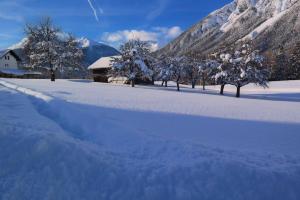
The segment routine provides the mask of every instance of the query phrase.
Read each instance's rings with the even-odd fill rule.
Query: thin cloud
[[[24,20],[22,16],[8,14],[6,13],[7,14],[1,13],[0,14],[0,19],[5,20],[20,22],[23,22]]]
[[[105,32],[102,36],[102,40],[107,43],[118,48],[120,44],[132,39],[139,39],[143,41],[147,41],[151,42],[152,46],[152,50],[156,50],[165,45],[171,40],[175,38],[181,34],[182,33],[182,29],[177,26],[173,26],[175,27],[155,27],[150,30],[151,31],[143,30],[122,30],[114,32],[106,33]]]
[[[150,20],[152,20],[156,18],[162,14],[166,8],[170,0],[159,0],[158,3],[157,8],[155,9],[147,15],[147,19]]]
[[[92,10],[94,15],[97,22],[99,22],[99,19],[97,10],[94,5],[93,6],[92,0],[88,0],[88,2],[90,6],[90,7]]]

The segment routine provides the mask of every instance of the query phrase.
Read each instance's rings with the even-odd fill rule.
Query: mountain
[[[210,53],[224,46],[229,45],[243,41],[253,41],[253,43],[263,51],[271,50],[275,50],[283,46],[283,48],[287,50],[293,47],[297,41],[300,41],[300,0],[234,0],[234,1],[220,9],[213,12],[197,24],[192,27],[166,46],[158,51],[158,53],[169,54],[183,54],[190,51],[196,51],[201,52],[204,54]]]
[[[79,45],[82,49],[84,54],[84,59],[83,64],[87,67],[102,57],[114,56],[119,54],[119,52],[114,48],[105,44],[101,43],[85,38],[80,38],[76,40],[78,41]],[[22,41],[8,48],[10,49],[17,53],[21,58],[25,57],[23,50],[24,47],[27,41],[26,37]],[[63,39],[61,35],[61,39]]]
[[[84,63],[88,66],[92,64],[102,57],[106,57],[118,55],[119,53],[116,49],[112,47],[105,44],[90,40],[86,38],[79,38],[78,41],[80,45],[83,50],[84,56]]]

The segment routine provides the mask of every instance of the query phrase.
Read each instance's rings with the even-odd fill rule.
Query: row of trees
[[[149,43],[138,40],[131,40],[120,47],[121,55],[119,58],[114,58],[112,65],[112,74],[116,76],[126,76],[130,81],[133,88],[137,80],[148,80],[154,83],[154,81],[162,81],[162,86],[167,87],[168,81],[175,81],[177,86],[177,90],[180,91],[180,83],[190,83],[193,89],[198,82],[202,82],[203,88],[205,91],[205,83],[209,81],[213,83],[222,85],[220,93],[224,93],[225,84],[234,85],[237,89],[236,96],[240,98],[240,89],[247,84],[252,83],[265,87],[267,87],[268,80],[270,75],[269,69],[265,64],[265,59],[258,51],[253,49],[251,45],[246,44],[236,49],[233,48],[220,51],[206,58],[197,53],[190,53],[179,57],[177,56],[165,56],[167,55],[154,56],[150,51],[150,47]]]
[[[162,85],[167,87],[169,81],[175,81],[177,85],[177,90],[180,91],[180,83],[190,83],[193,89],[201,81],[204,91],[206,82],[221,85],[220,93],[224,94],[224,89],[227,84],[234,85],[237,89],[236,96],[240,97],[240,89],[251,82],[266,88],[271,75],[271,80],[297,79],[300,78],[300,43],[297,44],[295,49],[290,54],[289,60],[281,48],[275,56],[267,55],[268,59],[268,64],[263,56],[249,44],[245,44],[241,46],[227,47],[222,49],[211,55],[204,57],[201,53],[193,52],[181,56],[159,55],[151,54],[151,47],[150,43],[138,40],[132,40],[127,42],[120,47],[120,57],[113,58],[111,75],[116,76],[124,76],[128,78],[133,88],[137,81],[149,82],[162,81]],[[30,67],[42,69],[50,72],[52,81],[55,81],[55,71],[58,70],[63,73],[67,71],[81,70],[82,66],[83,52],[75,38],[70,34],[62,34],[62,31],[53,24],[50,18],[45,18],[40,23],[33,25],[26,25],[25,32],[27,36],[27,41],[24,48],[28,61]]]
[[[26,25],[25,30],[27,37],[27,41],[24,48],[24,51],[27,57],[30,68],[38,69],[50,72],[52,81],[55,81],[55,71],[58,70],[62,73],[69,71],[80,70],[82,66],[83,53],[78,43],[75,38],[70,34],[61,34],[62,32],[60,29],[54,26],[50,18],[46,18],[37,24],[30,24]]]

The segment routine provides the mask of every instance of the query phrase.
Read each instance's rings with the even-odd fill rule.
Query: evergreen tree
[[[286,55],[282,46],[281,46],[276,54],[275,59],[275,65],[273,65],[271,73],[271,80],[279,81],[280,80],[286,80],[288,79],[289,65],[288,59]]]

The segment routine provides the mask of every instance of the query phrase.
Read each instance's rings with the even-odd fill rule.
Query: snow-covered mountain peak
[[[88,39],[89,38],[82,37],[77,40],[81,47],[84,48],[89,48],[93,46],[102,46],[107,44],[103,44],[103,43]]]
[[[180,54],[194,50],[202,52],[203,54],[208,53],[225,45],[233,44],[242,40],[256,40],[257,44],[258,45],[265,50],[272,49],[277,49],[279,45],[284,45],[289,49],[300,37],[300,16],[299,12],[300,6],[300,0],[233,0],[232,2],[213,12],[192,27],[159,51],[165,54],[169,52],[172,54]]]
[[[278,13],[280,13],[288,9],[298,1],[300,0],[274,0],[275,8],[275,14]]]
[[[83,38],[79,38],[78,41],[81,47],[86,48],[90,47],[92,42],[90,42],[92,41],[86,38],[82,37]]]
[[[236,0],[236,4],[238,8],[243,10],[244,8],[244,10],[252,7],[256,7],[255,6],[258,0]]]
[[[27,38],[23,38],[19,43],[13,45],[8,48],[9,49],[13,50],[16,49],[24,48],[25,44],[26,44],[28,39]]]

